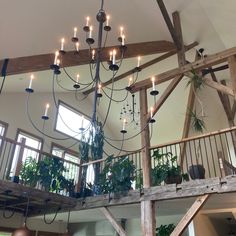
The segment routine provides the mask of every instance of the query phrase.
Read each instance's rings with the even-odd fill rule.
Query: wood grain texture
[[[231,48],[218,53],[211,55],[208,56],[204,58],[177,68],[172,69],[163,73],[159,74],[155,76],[156,78],[155,83],[156,85],[167,81],[179,75],[188,73],[193,69],[197,71],[202,69],[207,68],[220,63],[227,61],[230,56],[236,55],[236,47]],[[152,86],[151,79],[152,78],[148,78],[139,82],[138,82],[132,86],[131,92],[133,93],[138,91],[143,88],[149,88]]]
[[[36,55],[23,57],[14,58],[10,58],[7,70],[7,75],[11,75],[32,72],[38,71],[49,70],[51,65],[54,60],[54,54],[44,54],[40,55]],[[125,58],[135,57],[139,55],[141,56],[153,54],[158,53],[163,53],[176,49],[173,43],[167,41],[161,40],[162,41],[143,42],[141,43],[127,44],[127,49],[125,53]],[[73,52],[75,51],[70,51],[65,54],[61,59],[62,65],[65,67],[69,67],[79,65],[89,64],[91,60],[91,55],[89,49],[80,50],[78,55]],[[116,48],[120,49],[118,45],[115,46],[107,47],[102,51],[101,57],[102,61],[109,61],[109,53],[112,49]],[[2,68],[4,60],[0,60],[0,68]],[[117,56],[120,57],[119,49]]]

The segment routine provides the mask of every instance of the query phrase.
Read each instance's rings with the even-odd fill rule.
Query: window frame
[[[2,137],[6,137],[7,132],[9,124],[1,120],[0,121],[0,125],[4,126],[5,130],[4,128],[4,132],[2,136]]]
[[[61,131],[56,128],[58,120],[58,114],[59,106],[61,105],[65,107],[73,112],[77,113],[79,115],[85,116],[83,117],[91,122],[91,117],[90,117],[84,113],[70,105],[59,99],[58,102],[58,106],[56,115],[54,125],[54,131],[59,133],[76,141],[80,142],[82,140],[80,139],[76,139],[76,138],[65,133]]]

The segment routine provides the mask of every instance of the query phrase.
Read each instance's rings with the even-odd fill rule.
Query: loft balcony
[[[96,164],[100,169],[100,173],[104,168],[106,160],[103,159],[87,163],[73,162],[60,158],[25,145],[24,140],[20,143],[14,141],[5,137],[1,137],[0,167],[0,187],[1,191],[0,202],[0,206],[8,210],[14,210],[23,212],[27,203],[25,193],[28,193],[30,200],[30,210],[29,215],[37,215],[61,211],[65,211],[69,209],[76,210],[80,210],[110,206],[139,203],[144,200],[154,200],[156,201],[190,197],[195,197],[207,194],[227,193],[236,191],[235,178],[236,167],[235,142],[235,137],[236,127],[218,131],[202,135],[184,139],[155,146],[150,148],[150,155],[152,171],[153,186],[147,189],[142,187],[142,163],[140,150],[133,153],[129,153],[125,155],[135,166],[132,182],[132,187],[127,191],[117,194],[110,193],[108,194],[92,195],[92,190],[88,190],[86,185],[87,191],[81,191],[81,178],[83,169]],[[30,171],[31,178],[24,177],[24,164],[30,156],[34,156],[36,163],[46,161],[50,158],[64,167],[64,170],[62,174],[65,178],[73,181],[73,191],[65,186],[58,187],[52,186],[54,180],[50,178],[51,184],[48,189],[42,179],[32,182],[34,175]],[[171,167],[180,167],[180,173],[185,175],[185,179],[165,179],[155,176],[155,168],[165,163],[169,158],[177,157],[168,163]],[[112,158],[112,164],[125,157],[125,156]],[[87,179],[93,179],[92,172],[87,172]],[[158,152],[161,158],[157,159],[153,157]],[[45,169],[49,174],[54,172],[49,169]]]

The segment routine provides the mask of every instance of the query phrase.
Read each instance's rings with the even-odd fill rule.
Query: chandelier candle
[[[76,80],[76,84],[80,83],[79,82],[79,79],[80,75],[78,74],[77,73]]]
[[[120,36],[122,39],[124,28],[123,27],[120,27]]]
[[[59,53],[59,51],[56,51],[55,54],[54,61],[54,65],[56,65]]]
[[[124,131],[125,130],[126,120],[125,118],[123,121],[123,126],[122,130]]]
[[[115,65],[116,63],[116,50],[113,50],[112,55],[112,64]]]
[[[86,26],[89,26],[89,22],[90,18],[88,17],[86,17]]]
[[[92,53],[92,60],[96,59],[95,58],[95,50],[93,48]]]
[[[79,49],[79,42],[76,42],[75,46],[76,44],[76,50],[78,53]]]
[[[106,26],[109,26],[109,23],[110,17],[111,16],[107,15],[106,20]]]
[[[153,77],[151,78],[152,84],[152,91],[153,91],[157,90],[155,88],[155,77]]]
[[[35,75],[31,74],[30,79],[29,87],[27,88],[31,89],[32,87],[32,82],[34,78],[34,76]]]
[[[56,64],[59,68],[60,62],[60,60],[58,59],[57,59]]]
[[[110,56],[109,60],[112,61],[112,57],[113,53],[111,50],[109,54]]]
[[[139,69],[140,65],[141,57],[139,55],[138,58],[137,66]]]
[[[84,116],[82,116],[81,119],[81,129],[83,129],[84,121]]]
[[[151,107],[150,110],[150,117],[153,118],[153,107]]]
[[[89,38],[92,38],[92,33],[93,27],[91,25],[90,27],[89,30],[90,28],[89,34]]]
[[[64,47],[65,39],[63,37],[61,40],[61,51],[64,51]]]
[[[132,83],[132,77],[130,77],[128,81],[128,87],[130,87]]]
[[[102,86],[100,83],[98,86],[98,94],[101,94],[101,90]]]
[[[74,38],[78,37],[77,36],[77,28],[75,26],[74,31]]]
[[[48,110],[50,106],[49,104],[46,104],[44,116],[47,117],[48,115]]]
[[[122,37],[122,41],[121,45],[124,46],[125,44],[125,35],[123,33]]]

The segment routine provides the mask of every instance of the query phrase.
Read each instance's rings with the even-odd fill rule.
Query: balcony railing
[[[180,166],[181,174],[186,173],[191,179],[200,178],[205,178],[222,177],[236,173],[236,127],[231,128],[206,134],[184,139],[155,146],[150,148],[151,167],[154,169],[167,161],[171,157],[176,157],[176,160],[168,163],[175,167]],[[31,156],[37,163],[48,158],[54,159],[62,162],[65,169],[63,173],[64,178],[72,181],[76,192],[79,190],[81,179],[81,170],[86,166],[91,165],[96,163],[100,163],[100,170],[104,168],[105,159],[94,161],[87,163],[80,164],[79,159],[77,163],[56,157],[25,145],[24,140],[20,143],[17,142],[4,137],[0,137],[0,180],[12,181],[16,177],[20,176],[19,181],[20,184],[25,184],[21,176],[22,171],[26,158]],[[135,171],[136,181],[142,170],[142,160],[141,151],[126,154],[131,161],[132,161],[136,169]],[[63,195],[69,195],[68,190],[63,188],[59,190],[50,190]],[[45,186],[39,181],[33,187],[44,190]],[[153,155],[158,152],[160,154],[158,159],[153,157]],[[116,162],[120,157],[114,157],[113,162]],[[93,175],[92,170],[86,174],[89,175]],[[164,182],[159,184],[165,184]]]

